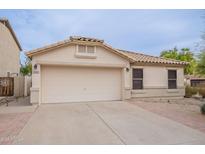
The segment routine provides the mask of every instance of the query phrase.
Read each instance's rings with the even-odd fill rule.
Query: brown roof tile
[[[147,63],[154,63],[169,64],[183,65],[187,65],[188,63],[188,62],[176,60],[165,58],[153,56],[148,55],[136,52],[129,51],[118,49],[121,53],[122,52],[130,57],[131,57],[136,61],[134,62]]]
[[[80,41],[84,41],[97,42],[103,43],[105,41],[103,40],[102,40],[94,38],[87,37],[77,36],[71,36],[70,39],[71,41],[75,40]]]

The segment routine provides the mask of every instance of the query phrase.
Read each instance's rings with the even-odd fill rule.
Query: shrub
[[[205,115],[205,105],[204,103],[201,107],[201,113]]]
[[[205,98],[205,88],[200,88],[199,90],[199,94],[204,98]]]
[[[195,87],[191,87],[191,89],[192,95],[196,95],[197,94],[199,90]]]
[[[193,95],[197,94],[198,90],[198,89],[194,87],[186,86],[185,91],[185,97],[189,98],[193,96],[191,95]]]
[[[190,98],[192,95],[191,91],[191,87],[190,86],[186,86],[185,91],[185,97]]]

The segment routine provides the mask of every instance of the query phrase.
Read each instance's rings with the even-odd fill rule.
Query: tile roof
[[[71,41],[75,40],[80,41],[84,41],[97,42],[103,43],[105,41],[103,40],[102,40],[94,38],[87,37],[77,36],[71,36],[70,39]]]
[[[135,62],[146,63],[151,63],[166,64],[170,64],[183,65],[187,65],[188,63],[188,62],[176,60],[165,58],[153,56],[140,53],[136,52],[128,51],[119,49],[117,49],[130,57],[132,57],[133,58]]]
[[[10,24],[8,19],[4,18],[0,18],[0,22],[4,24],[9,30],[12,35],[12,36],[14,39],[16,43],[19,48],[20,52],[22,49],[22,48],[15,34],[15,33],[12,28]]]
[[[149,63],[169,64],[182,65],[186,65],[189,63],[182,61],[174,60],[165,58],[157,57],[143,54],[135,52],[128,51],[119,49],[116,49],[109,45],[104,42],[104,40],[102,40],[94,38],[77,36],[71,36],[70,39],[67,39],[63,41],[60,41],[56,43],[49,45],[27,52],[28,57],[29,56],[33,56],[33,55],[43,51],[48,51],[46,50],[52,49],[58,47],[65,46],[63,45],[69,44],[76,41],[87,42],[94,42],[99,44],[97,45],[101,45],[103,46],[111,49],[119,54],[124,57],[128,59],[132,62]]]
[[[42,47],[34,49],[30,51],[26,52],[27,56],[32,56],[43,51],[48,51],[46,50],[53,49],[54,48],[63,46],[70,43],[72,41],[69,39],[65,39],[67,40],[59,41],[57,42],[52,44],[46,45]]]

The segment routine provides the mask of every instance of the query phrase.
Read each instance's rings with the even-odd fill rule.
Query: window
[[[133,89],[143,89],[143,69],[133,69]]]
[[[84,53],[87,54],[85,53],[90,54],[94,54],[95,52],[95,46],[90,46],[82,45],[78,45],[78,49],[77,47],[78,51],[77,49],[78,53]]]
[[[176,89],[177,87],[177,71],[175,70],[168,70],[168,89]]]
[[[94,46],[87,46],[87,53],[94,53],[95,51],[95,50]]]
[[[82,45],[78,45],[78,52],[81,53],[85,53],[86,51],[86,46]]]

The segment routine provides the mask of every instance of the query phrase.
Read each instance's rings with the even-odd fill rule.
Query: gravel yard
[[[146,98],[146,99],[141,98],[139,99],[134,99],[129,101],[129,102],[138,106],[144,109],[152,112],[165,117],[181,123],[192,128],[199,130],[205,133],[205,116],[200,113],[200,106],[205,102],[202,100],[192,98],[174,99],[169,99],[171,100],[166,99],[162,99]]]

